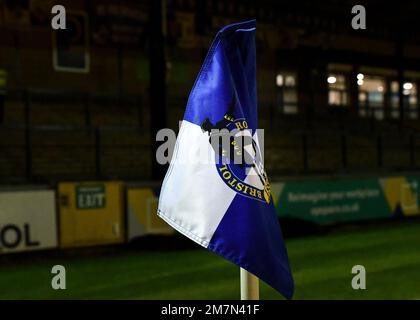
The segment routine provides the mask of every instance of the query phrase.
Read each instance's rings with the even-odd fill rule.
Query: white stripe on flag
[[[184,120],[181,126],[170,167],[163,183],[159,201],[158,215],[174,228],[206,248],[214,233],[228,208],[235,197],[236,193],[225,184],[220,177],[214,162],[214,151],[209,142],[209,137],[207,133],[203,133],[199,126]],[[213,163],[208,163],[210,158]]]

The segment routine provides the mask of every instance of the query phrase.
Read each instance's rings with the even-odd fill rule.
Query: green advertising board
[[[272,188],[278,214],[282,217],[291,217],[320,224],[383,218],[388,218],[397,215],[419,215],[419,193],[417,188],[419,177],[409,176],[400,176],[375,179],[354,179],[292,181],[283,183],[275,183]]]

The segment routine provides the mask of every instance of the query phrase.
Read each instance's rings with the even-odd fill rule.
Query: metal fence
[[[107,127],[98,128],[78,127],[50,127],[44,126],[27,128],[21,127],[0,127],[0,182],[38,182],[53,181],[57,179],[114,179],[137,180],[151,179],[152,153],[150,138],[137,128]],[[367,136],[347,133],[335,134],[331,133],[301,132],[266,136],[265,149],[265,162],[269,173],[282,175],[316,173],[361,172],[374,170],[405,171],[420,168],[420,135],[414,134],[407,135],[381,134]]]
[[[151,151],[149,138],[137,128],[104,127],[100,128],[76,127],[62,127],[44,126],[25,128],[15,126],[7,127],[2,126],[0,130],[0,182],[43,182],[58,179],[102,179],[109,178],[142,179],[150,178]]]
[[[93,179],[109,179],[142,180],[151,179],[153,159],[151,141],[141,97],[135,96],[122,98],[110,95],[100,96],[81,94],[38,92],[27,91],[21,97],[24,111],[22,124],[18,125],[0,126],[0,183],[19,182],[41,182],[58,180]],[[388,128],[379,128],[385,121],[376,121],[372,114],[369,119],[360,119],[357,115],[352,118],[346,113],[332,114],[330,119],[324,119],[324,123],[319,124],[315,115],[297,115],[292,122],[293,117],[279,117],[273,105],[268,108],[260,108],[261,127],[266,128],[265,163],[270,174],[286,175],[316,173],[361,172],[376,170],[399,171],[414,170],[420,167],[420,134],[399,130],[398,123],[394,124],[392,132],[388,133]],[[128,125],[109,125],[98,122],[95,108],[99,106],[99,115],[102,116],[102,104],[116,106],[115,113],[120,120],[119,112],[126,112],[125,106],[131,105],[135,113],[126,115]],[[46,105],[50,105],[60,123],[49,125],[42,124],[43,118],[38,117],[37,112],[42,113]],[[67,103],[71,103],[68,108],[79,108],[79,111],[70,113],[79,115],[73,123],[66,117]],[[182,115],[182,111],[171,106],[171,112],[178,116]],[[129,117],[137,117],[131,126]],[[64,113],[57,112],[55,105]],[[323,130],[323,126],[328,126],[327,130]],[[49,121],[55,123],[56,119]]]

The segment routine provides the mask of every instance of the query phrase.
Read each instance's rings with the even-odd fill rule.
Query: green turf
[[[107,253],[100,256],[52,257],[17,263],[11,262],[0,265],[0,299],[179,299],[239,299],[239,271],[237,267],[221,258],[203,249],[194,250],[171,252],[141,252],[125,251],[118,253]],[[420,221],[408,221],[407,222],[370,227],[357,227],[327,235],[287,240],[287,245],[296,285],[295,299],[420,299]],[[63,264],[67,270],[67,290],[51,290],[51,267],[56,264]],[[352,290],[351,285],[351,267],[357,264],[364,265],[367,271],[367,290]],[[261,284],[261,299],[281,299],[282,297],[267,285]]]

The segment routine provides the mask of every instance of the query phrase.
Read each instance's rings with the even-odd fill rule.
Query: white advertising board
[[[57,247],[57,230],[55,200],[55,191],[51,190],[34,190],[32,191],[10,191],[4,192],[0,191],[0,254],[12,252],[28,251],[44,249]]]

